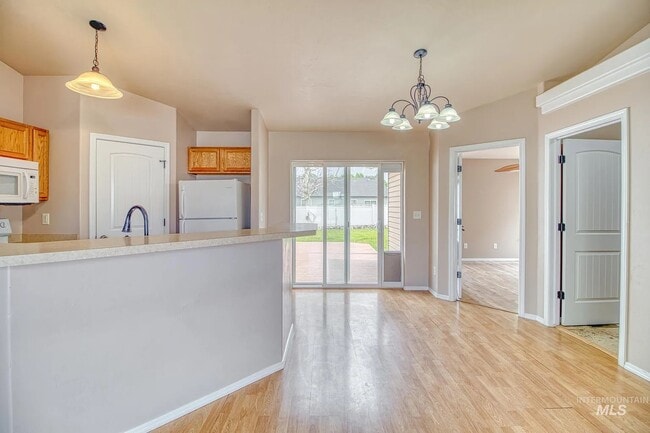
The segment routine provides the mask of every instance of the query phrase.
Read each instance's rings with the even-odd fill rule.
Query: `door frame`
[[[382,217],[378,222],[378,284],[343,283],[327,284],[327,270],[326,227],[323,227],[323,284],[300,283],[296,285],[296,256],[295,237],[293,241],[292,287],[297,288],[340,289],[346,289],[367,288],[371,289],[382,288],[404,288],[405,250],[404,236],[405,232],[405,165],[403,160],[381,160],[377,161],[367,160],[292,160],[289,186],[290,194],[290,219],[295,224],[295,168],[308,166],[315,167],[322,167],[324,179],[327,175],[327,167],[346,167],[346,180],[345,184],[346,194],[346,219],[350,218],[349,178],[347,178],[347,172],[350,167],[378,166],[378,183],[383,180],[382,164],[399,164],[401,168],[401,192],[400,196],[401,218],[400,234],[401,270],[401,283],[383,283],[383,256],[384,216],[383,189],[378,189],[377,198],[378,216],[380,212]],[[349,261],[349,255],[347,237],[348,230],[345,230],[345,239],[346,275],[348,275]],[[327,216],[327,200],[323,201],[323,213]],[[327,181],[323,186],[323,195],[327,196]]]
[[[97,237],[96,217],[97,187],[96,169],[97,159],[97,148],[98,140],[108,140],[137,145],[155,147],[163,147],[165,154],[165,159],[167,162],[164,169],[164,201],[163,208],[164,216],[168,222],[164,228],[167,235],[171,227],[170,210],[170,199],[169,195],[170,187],[170,144],[165,142],[112,135],[95,133],[90,133],[89,166],[89,222],[89,226],[88,234],[89,238],[93,239]]]
[[[618,364],[624,366],[627,353],[627,345],[628,273],[629,219],[629,108],[619,110],[544,135],[544,143],[545,158],[544,165],[544,235],[543,239],[544,247],[544,269],[543,276],[544,298],[544,324],[548,326],[559,326],[559,315],[560,301],[553,295],[558,291],[561,276],[559,272],[560,268],[559,255],[560,235],[557,230],[560,214],[559,196],[561,187],[559,166],[557,159],[561,140],[583,132],[590,131],[605,126],[617,123],[621,125],[621,249],[620,276],[620,310]]]
[[[457,157],[464,152],[509,147],[519,147],[519,208],[520,212],[519,219],[519,251],[518,316],[526,317],[524,308],[525,298],[526,238],[526,169],[525,138],[512,139],[453,147],[449,148],[449,196],[448,235],[448,276],[449,300],[458,301],[456,270],[458,265],[457,260],[459,256],[459,247],[456,243],[456,208],[457,204],[456,165]]]

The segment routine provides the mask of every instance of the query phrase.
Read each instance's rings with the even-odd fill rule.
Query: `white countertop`
[[[91,239],[21,244],[0,244],[0,267],[4,267],[59,262],[128,255],[197,248],[223,246],[246,243],[260,242],[294,237],[314,235],[316,231],[316,224],[284,224],[262,229],[251,229],[232,231],[180,234],[110,238],[106,239]]]

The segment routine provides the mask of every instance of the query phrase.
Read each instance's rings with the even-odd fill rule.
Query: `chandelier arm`
[[[406,115],[404,114],[407,108],[411,107],[413,109],[414,115],[417,113],[417,109],[416,108],[412,103],[408,103],[407,106],[406,104],[402,110],[401,114],[402,116]]]
[[[417,92],[419,87],[417,84],[413,86],[412,87],[410,91],[410,95],[412,103],[415,107],[419,107],[419,102],[417,98]]]
[[[430,102],[430,99],[429,99],[432,93],[431,87],[429,85],[425,84],[426,96],[426,100]]]
[[[394,101],[390,108],[393,109],[394,109],[395,105],[400,102],[403,102],[407,104],[407,106],[409,105],[413,105],[412,103],[404,99],[401,99]]]
[[[441,95],[439,96],[437,96],[431,99],[431,101],[438,99],[441,99],[439,98],[446,100],[447,104],[450,104],[450,100],[446,97]]]

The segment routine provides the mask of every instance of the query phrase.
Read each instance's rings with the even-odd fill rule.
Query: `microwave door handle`
[[[23,199],[27,199],[28,197],[30,187],[29,184],[29,177],[26,171],[21,172],[23,173],[25,183],[24,181]]]

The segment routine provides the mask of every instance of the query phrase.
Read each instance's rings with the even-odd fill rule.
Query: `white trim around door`
[[[458,300],[456,278],[457,260],[458,254],[456,238],[456,202],[457,198],[456,163],[458,155],[464,152],[517,146],[519,150],[519,193],[520,219],[519,262],[518,313],[520,317],[528,318],[524,311],[525,297],[525,277],[526,211],[526,171],[525,142],[524,138],[513,139],[454,147],[449,148],[449,204],[448,227],[448,261],[449,267],[448,274],[449,300]]]
[[[627,333],[628,258],[629,236],[629,118],[628,109],[622,109],[545,135],[544,144],[545,155],[544,168],[544,236],[543,240],[544,248],[544,270],[543,274],[544,288],[544,324],[548,326],[555,326],[559,324],[559,311],[560,303],[555,295],[558,290],[560,281],[559,234],[557,227],[560,216],[559,192],[561,185],[557,160],[559,153],[560,140],[577,134],[620,122],[621,128],[621,232],[620,297],[619,349],[618,356],[618,364],[623,367],[626,365]]]
[[[107,140],[145,146],[163,147],[165,154],[165,159],[167,163],[165,167],[164,174],[165,190],[164,194],[165,198],[164,209],[167,223],[165,227],[166,233],[169,233],[169,228],[171,224],[169,191],[170,185],[170,144],[165,142],[125,137],[94,133],[90,133],[89,166],[89,202],[88,200],[89,211],[88,215],[89,219],[88,233],[90,238],[95,238],[97,234],[97,217],[96,213],[97,195],[97,179],[96,175],[97,155],[97,144],[98,140]]]

